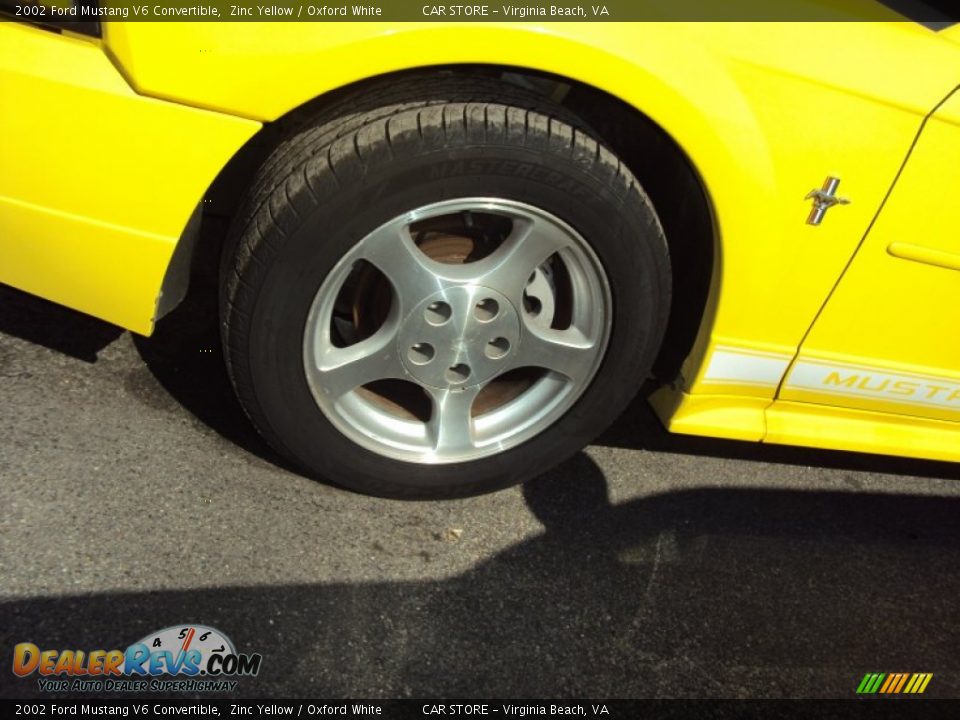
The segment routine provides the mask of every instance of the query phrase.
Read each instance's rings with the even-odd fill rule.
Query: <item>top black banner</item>
[[[311,0],[169,0],[159,3],[129,0],[59,0],[53,2],[35,2],[31,0],[0,0],[0,10],[10,19],[41,23],[125,21],[330,22],[344,21],[383,22],[615,22],[682,21],[908,21],[922,23],[936,30],[956,22],[960,17],[960,4],[943,0],[786,0],[774,2],[759,0],[591,0],[582,3],[568,0],[552,2],[439,3],[422,0],[368,0],[350,3],[326,2]]]

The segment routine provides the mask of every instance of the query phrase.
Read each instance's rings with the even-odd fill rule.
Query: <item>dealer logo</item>
[[[168,627],[148,635],[123,650],[41,650],[37,645],[27,642],[15,645],[12,671],[19,677],[28,677],[37,673],[42,691],[133,691],[156,690],[174,691],[233,690],[237,683],[233,678],[240,676],[256,676],[259,672],[263,655],[238,653],[232,641],[223,633],[212,627],[201,625],[182,625]],[[172,676],[179,681],[158,681],[164,676]]]

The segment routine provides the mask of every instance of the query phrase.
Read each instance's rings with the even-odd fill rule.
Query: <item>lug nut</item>
[[[509,352],[510,344],[508,339],[503,337],[497,337],[487,343],[485,350],[486,356],[491,359],[499,359],[504,357]]]
[[[458,384],[467,380],[471,373],[469,366],[462,364],[458,364],[448,368],[445,374],[448,382],[452,384]]]
[[[450,305],[444,302],[439,301],[430,304],[425,311],[425,319],[432,325],[438,326],[446,323],[450,318],[452,314],[452,310]]]
[[[412,346],[408,353],[408,357],[411,362],[417,365],[424,365],[430,362],[435,355],[435,350],[433,346],[428,343],[420,342]]]
[[[484,323],[492,320],[499,314],[499,306],[496,300],[491,298],[487,298],[478,303],[475,307],[474,313],[477,319]]]

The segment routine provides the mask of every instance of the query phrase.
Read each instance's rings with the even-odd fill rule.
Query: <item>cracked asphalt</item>
[[[960,465],[669,436],[640,398],[593,446],[525,486],[470,500],[434,503],[384,501],[360,496],[295,475],[258,439],[230,393],[206,300],[193,297],[146,339],[0,285],[0,696],[39,696],[36,679],[16,679],[9,670],[13,645],[27,640],[46,648],[122,648],[156,629],[193,621],[225,632],[241,651],[264,654],[262,673],[242,681],[238,695],[261,697],[751,697],[850,697],[867,671],[933,672],[928,697],[960,696]]]

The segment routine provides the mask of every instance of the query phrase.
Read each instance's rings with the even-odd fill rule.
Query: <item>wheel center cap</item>
[[[517,311],[511,302],[501,293],[483,286],[465,285],[449,288],[431,295],[415,307],[403,321],[398,336],[398,351],[408,372],[421,383],[436,388],[467,388],[481,384],[502,373],[511,365],[510,358],[516,353],[520,339],[520,323]]]

